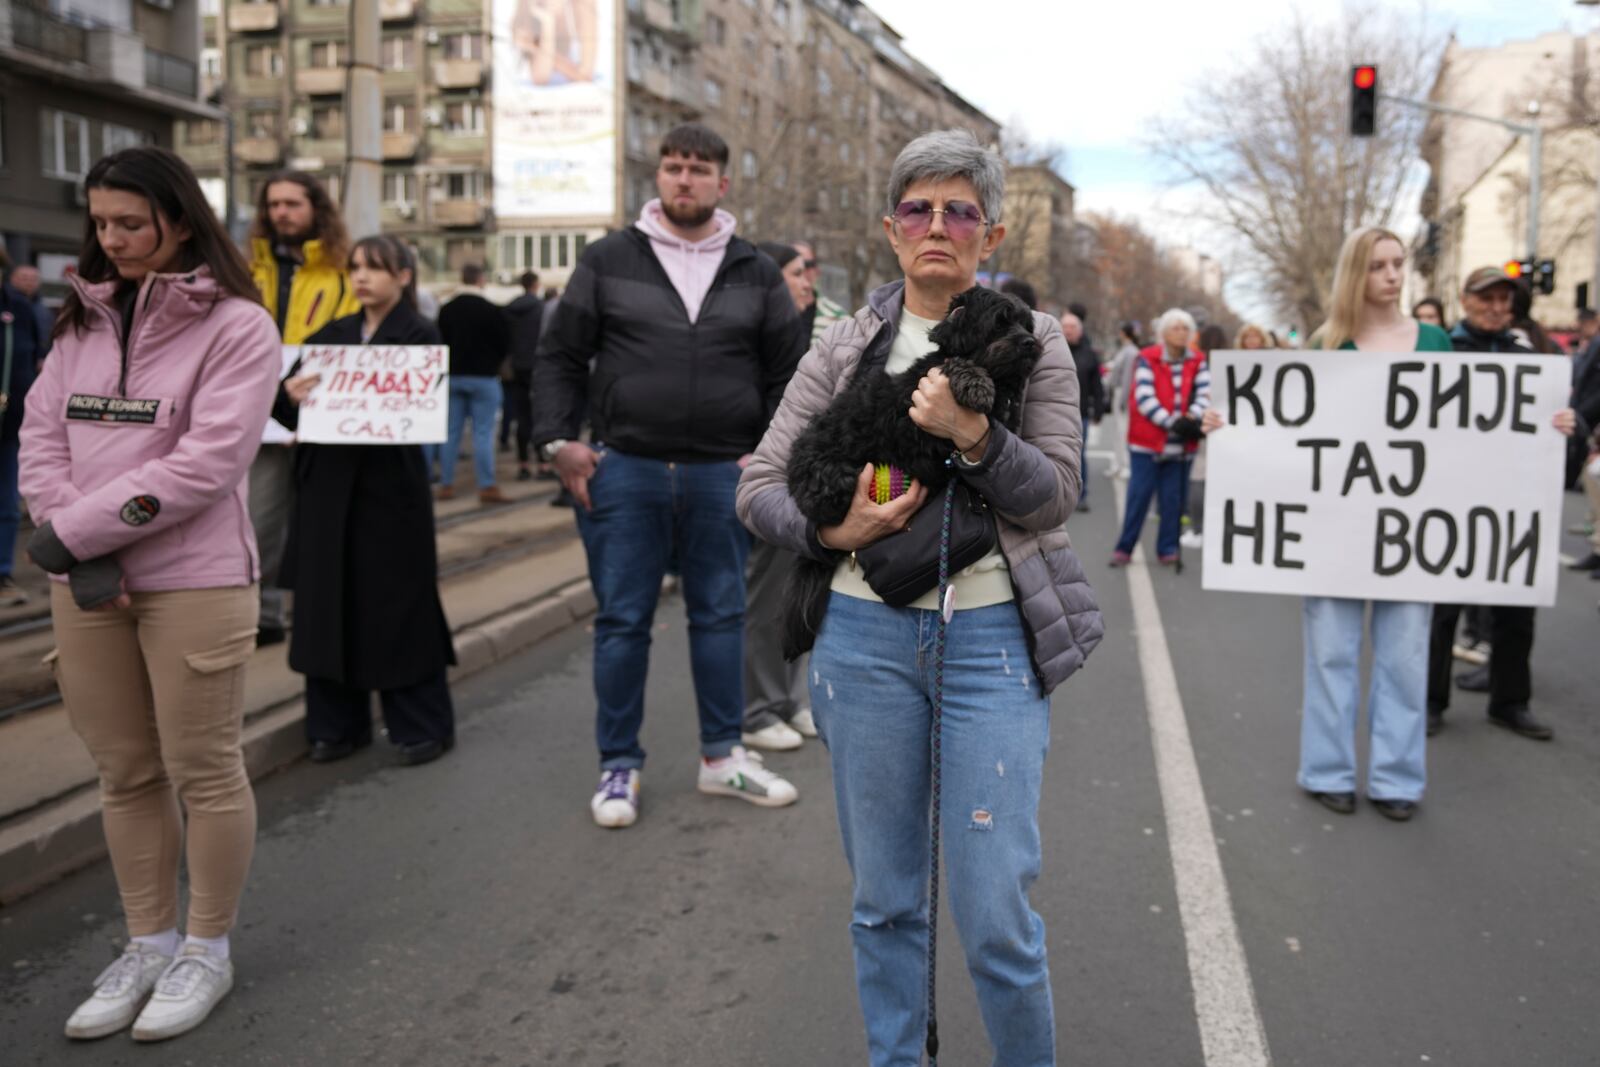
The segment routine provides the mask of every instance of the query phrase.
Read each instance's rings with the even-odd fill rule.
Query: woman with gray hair
[[[998,544],[987,556],[950,577],[943,663],[929,652],[941,619],[938,589],[902,608],[884,603],[854,565],[854,553],[906,527],[928,496],[919,485],[882,505],[874,500],[872,467],[863,470],[844,521],[823,527],[808,521],[789,492],[789,464],[796,439],[858,377],[904,371],[936,347],[928,338],[956,296],[975,286],[977,266],[1002,242],[1003,163],[965,130],[919,136],[903,150],[891,170],[884,232],[905,276],[871,293],[867,306],[829,329],[805,356],[737,489],[738,515],[757,536],[835,568],[808,674],[815,722],[830,753],[843,843],[854,878],[852,935],[871,1064],[883,1067],[918,1062],[929,1017],[931,806],[937,788],[950,900],[997,1063],[1033,1067],[1055,1063],[1053,1012],[1042,922],[1027,900],[1041,863],[1037,812],[1049,731],[1049,693],[1075,671],[1104,634],[1099,611],[1063,526],[1078,499],[1081,434],[1075,369],[1058,323],[1041,313],[1031,316],[1041,354],[1027,381],[1018,433],[958,403],[938,366],[921,379],[908,415],[925,432],[950,443],[950,468],[997,516]],[[930,759],[930,741],[942,738],[937,761]]]
[[[1159,495],[1160,520],[1157,539],[1158,562],[1168,566],[1178,562],[1181,517],[1185,506],[1190,466],[1202,438],[1201,421],[1210,404],[1210,374],[1203,357],[1190,346],[1196,331],[1195,319],[1186,311],[1174,307],[1163,314],[1156,323],[1157,343],[1142,350],[1134,366],[1131,398],[1128,408],[1128,444],[1131,472],[1128,484],[1124,524],[1110,566],[1126,566],[1140,538],[1152,499]]]

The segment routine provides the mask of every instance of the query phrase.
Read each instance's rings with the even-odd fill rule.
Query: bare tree
[[[1349,7],[1335,24],[1314,23],[1296,13],[1287,24],[1262,34],[1239,54],[1230,55],[1227,69],[1208,71],[1175,115],[1152,124],[1148,147],[1205,195],[1196,209],[1238,253],[1235,265],[1281,311],[1303,324],[1321,323],[1340,244],[1348,232],[1362,225],[1390,223],[1412,178],[1423,121],[1420,111],[1383,104],[1376,136],[1352,139],[1347,123],[1351,68],[1361,62],[1379,66],[1382,93],[1416,98],[1425,95],[1443,46],[1421,13],[1411,18],[1364,7]]]

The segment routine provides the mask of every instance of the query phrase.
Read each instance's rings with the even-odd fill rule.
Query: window
[[[84,117],[50,108],[42,108],[41,113],[41,148],[42,172],[45,176],[73,180],[81,179],[87,172],[90,164],[89,135],[89,121]]]
[[[414,102],[410,98],[399,97],[385,100],[383,114],[383,130],[387,133],[409,133],[415,129],[416,111]]]
[[[344,0],[306,0],[309,5],[315,7],[331,7],[344,6]]]
[[[210,120],[189,120],[184,123],[184,131],[183,140],[189,145],[205,145],[216,144],[221,141],[221,123]]]
[[[573,258],[574,262],[580,259],[586,247],[587,241],[587,235],[582,233],[574,235],[573,244]]]
[[[722,100],[722,85],[717,79],[709,77],[705,79],[704,86],[706,105],[712,108],[720,108]]]
[[[781,46],[775,43],[772,47],[772,69],[776,80],[781,83],[787,81],[787,59]]]
[[[742,154],[741,161],[742,176],[747,179],[753,179],[758,177],[758,161],[755,153],[749,149],[745,149]]]
[[[707,15],[705,25],[705,41],[709,44],[719,46],[725,44],[726,30],[726,24],[722,18],[716,15]]]
[[[773,0],[772,15],[775,21],[783,25],[788,25],[791,17],[791,12],[789,0]]]
[[[545,234],[540,237],[540,258],[539,267],[546,270],[552,266],[552,247],[553,243],[552,236],[548,234]]]
[[[822,96],[827,96],[832,94],[832,80],[826,69],[818,68],[816,78],[816,85],[817,93]]]
[[[343,105],[326,104],[314,106],[311,110],[312,137],[319,140],[335,140],[344,138]]]
[[[221,11],[221,5],[220,0],[201,0],[200,9],[202,16],[214,17],[220,15]]]
[[[851,159],[851,151],[849,141],[841,141],[839,145],[839,160],[844,163],[849,163]]]
[[[276,139],[279,134],[279,112],[274,110],[248,110],[245,115],[244,136],[254,138]]]
[[[740,97],[739,116],[741,120],[749,121],[755,112],[756,104],[754,95],[749,92],[741,92]]]
[[[444,194],[446,199],[481,199],[484,195],[485,182],[483,174],[478,172],[444,174]]]
[[[637,39],[630,37],[627,42],[626,55],[626,72],[628,80],[637,82],[642,80],[642,48]]]
[[[839,201],[839,206],[841,210],[848,210],[851,205],[851,199],[848,185],[840,188]]]
[[[471,33],[456,33],[444,36],[441,41],[444,58],[462,60],[483,60],[483,40],[481,34]]]
[[[221,77],[221,53],[219,48],[203,48],[201,52],[200,68],[204,76],[215,79]]]
[[[480,102],[471,100],[459,100],[446,103],[443,110],[443,127],[446,133],[461,134],[481,134],[484,130],[484,111]]]
[[[414,53],[415,41],[411,35],[391,35],[383,38],[380,49],[380,65],[383,69],[403,71],[414,69]]]
[[[282,55],[275,45],[262,44],[245,47],[245,73],[252,77],[281,77],[283,70]]]
[[[345,54],[345,44],[340,41],[316,41],[309,44],[309,67],[324,69],[338,68],[343,65]]]
[[[102,124],[102,155],[108,155],[126,148],[153,143],[154,137],[149,132],[107,122]]]
[[[564,268],[569,265],[568,252],[568,235],[564,234],[560,234],[557,238],[557,243],[558,266]]]
[[[830,210],[830,198],[828,190],[825,186],[820,186],[817,191],[817,200],[818,210],[822,212],[826,212]]]
[[[413,173],[403,172],[391,172],[383,174],[382,185],[382,200],[387,203],[415,202],[416,177]]]

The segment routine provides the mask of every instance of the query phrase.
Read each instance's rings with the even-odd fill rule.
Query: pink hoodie
[[[129,592],[244,586],[258,579],[257,551],[248,513],[246,475],[278,387],[281,343],[271,316],[255,301],[222,295],[204,267],[190,274],[149,274],[139,289],[124,363],[121,317],[112,303],[115,284],[70,280],[88,309],[88,329],[63,333],[28,397],[21,437],[20,488],[38,525],[48,521],[65,547],[81,562],[114,553],[122,568]]]
[[[683,302],[691,323],[696,322],[702,305],[719,269],[737,224],[734,215],[718,208],[714,215],[716,230],[713,235],[698,242],[684,241],[667,227],[659,198],[644,204],[638,223],[639,228],[649,237],[653,250]]]

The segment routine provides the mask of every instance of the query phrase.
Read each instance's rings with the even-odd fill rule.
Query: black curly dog
[[[788,488],[802,513],[819,527],[836,525],[846,517],[865,464],[888,464],[900,468],[927,488],[930,501],[943,491],[951,476],[952,442],[921,429],[909,417],[915,388],[932,367],[941,366],[957,402],[1016,432],[1020,421],[1024,387],[1040,355],[1031,311],[1017,298],[979,286],[953,297],[947,316],[929,335],[938,347],[901,373],[888,376],[867,365],[795,441],[788,465]],[[825,606],[834,566],[801,557],[790,576],[784,634],[785,653],[791,660],[812,646]]]

